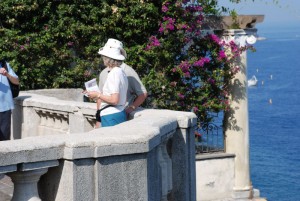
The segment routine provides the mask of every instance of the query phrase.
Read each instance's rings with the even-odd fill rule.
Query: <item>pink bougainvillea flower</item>
[[[188,72],[189,69],[191,65],[187,62],[189,61],[182,61],[179,66],[179,67],[182,71],[183,72],[185,73]]]
[[[164,13],[168,11],[168,7],[165,5],[163,5],[162,8],[162,12],[164,12]]]
[[[193,111],[195,112],[199,111],[199,109],[196,105],[194,108],[193,106]]]
[[[159,29],[159,33],[163,33],[164,32],[164,28],[162,23],[161,22]]]
[[[178,96],[180,99],[184,99],[185,96],[183,94],[179,93]]]
[[[200,59],[194,63],[194,66],[203,67],[205,63],[209,63],[210,61],[210,59],[205,57],[204,57]]]
[[[149,43],[146,47],[146,48],[144,49],[149,50],[153,47],[157,47],[161,45],[159,41],[156,36],[151,36],[149,39]]]
[[[215,43],[219,44],[220,43],[220,39],[217,35],[213,34],[209,34],[209,38],[213,40]]]
[[[210,78],[208,78],[208,82],[211,84],[215,84],[216,81],[214,79]]]
[[[185,71],[184,76],[187,78],[191,77],[190,72],[186,72]]]
[[[67,43],[68,46],[73,46],[74,44],[74,43],[70,41],[70,42]]]
[[[224,50],[220,50],[218,56],[218,60],[221,60],[226,58],[226,54],[225,54]]]

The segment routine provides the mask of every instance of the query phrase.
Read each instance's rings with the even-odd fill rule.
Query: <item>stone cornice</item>
[[[204,21],[202,25],[202,29],[211,30],[215,30],[234,29],[250,29],[254,28],[257,23],[263,22],[264,18],[264,15],[238,15],[237,17],[227,16],[205,16]]]

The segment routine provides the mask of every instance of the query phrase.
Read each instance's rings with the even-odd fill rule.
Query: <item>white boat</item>
[[[253,75],[251,79],[248,80],[248,87],[251,86],[256,86],[258,81],[255,75]]]

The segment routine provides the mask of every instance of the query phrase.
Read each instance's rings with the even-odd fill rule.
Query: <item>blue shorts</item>
[[[123,112],[120,112],[112,114],[101,116],[101,127],[107,127],[116,125],[126,121],[127,120],[127,116],[125,110],[121,111]]]

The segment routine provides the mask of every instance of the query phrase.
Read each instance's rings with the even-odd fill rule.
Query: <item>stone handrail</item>
[[[113,127],[94,129],[89,131],[76,133],[63,133],[52,131],[51,135],[43,135],[40,129],[39,136],[27,136],[22,139],[0,142],[0,173],[5,173],[12,178],[14,185],[13,200],[54,200],[58,201],[77,200],[165,200],[169,199],[178,200],[195,200],[195,175],[194,128],[196,124],[196,117],[193,113],[164,110],[145,110],[136,111],[131,120]],[[55,103],[55,98],[45,98],[41,95],[29,95],[23,92],[19,99],[17,111],[23,108],[23,115],[27,110],[38,111],[42,109],[54,114],[65,112],[68,125],[72,124],[72,118],[67,118],[68,114],[73,114],[76,107],[89,111],[85,103],[67,103],[69,107],[65,107],[66,102]],[[42,115],[34,116],[41,121]],[[93,106],[89,109],[93,112]],[[50,101],[54,106],[49,105]],[[23,120],[23,127],[26,127]]]

